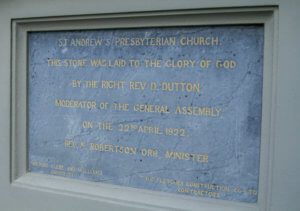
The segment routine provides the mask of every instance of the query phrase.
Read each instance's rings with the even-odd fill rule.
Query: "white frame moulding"
[[[272,170],[274,130],[273,119],[275,113],[274,106],[276,94],[277,51],[278,29],[278,7],[246,7],[244,8],[212,9],[178,10],[170,11],[123,13],[54,17],[29,18],[12,20],[11,25],[12,34],[11,43],[11,148],[11,182],[13,187],[18,187],[78,197],[121,205],[150,210],[212,210],[249,211],[268,210],[271,191],[271,174]],[[28,172],[28,116],[27,109],[28,103],[27,93],[28,83],[27,79],[28,69],[27,40],[28,32],[37,31],[51,31],[97,29],[152,27],[183,26],[236,25],[247,25],[251,24],[264,24],[263,97],[262,122],[258,203],[246,203],[188,196],[119,186],[107,184],[83,181],[55,176],[32,173]]]

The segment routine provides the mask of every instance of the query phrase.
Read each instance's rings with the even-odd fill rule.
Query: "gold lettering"
[[[179,187],[178,192],[183,193],[193,194],[194,195],[201,196],[205,197],[218,198],[220,197],[220,193],[216,192],[206,191],[208,190],[197,190],[185,188],[180,188]]]
[[[166,151],[165,156],[165,158],[169,159],[180,160],[184,160],[189,161],[189,160],[202,163],[207,163],[208,161],[208,155],[206,154],[200,154],[192,153],[182,152],[170,151]]]
[[[145,67],[149,68],[147,67],[154,68],[161,68],[161,62],[163,61],[159,60],[144,60],[145,64]]]
[[[102,80],[101,83],[101,88],[104,89],[123,89],[125,84],[125,81],[114,81],[106,80]]]
[[[124,37],[118,37],[120,38],[116,38],[114,44],[117,46],[169,46],[176,45],[176,37],[130,37],[132,38]]]
[[[122,146],[116,145],[104,144],[90,143],[90,150],[94,151],[109,152],[115,153],[130,154],[136,154],[137,152],[137,148],[135,147]]]
[[[85,81],[85,87],[88,88],[98,88],[98,81],[92,80],[88,81]]]
[[[195,65],[196,61],[194,60],[166,60],[165,65],[165,67],[174,68],[191,68],[195,67]]]
[[[46,60],[48,61],[48,66],[51,66],[58,67],[62,66],[61,61],[60,59],[50,59]]]
[[[143,90],[145,89],[147,84],[146,82],[134,81],[130,81],[129,84],[130,89],[133,90]]]
[[[170,113],[169,110],[168,106],[164,105],[154,105],[148,104],[150,105],[144,104],[135,104],[133,108],[134,111],[139,112],[156,113],[166,113],[164,114]]]
[[[126,65],[126,61],[122,59],[111,60],[103,59],[91,59],[90,62],[91,66],[94,67],[103,67],[120,68],[124,68]]]
[[[80,67],[85,67],[86,65],[86,61],[88,60],[84,59],[65,59],[62,61],[62,65],[65,67],[71,67],[75,68]]]
[[[212,46],[216,45],[220,45],[218,37],[203,37],[199,36],[201,37],[182,37],[180,40],[180,44],[184,46],[188,45],[189,46],[207,46],[211,45]]]
[[[72,100],[60,99],[56,99],[55,102],[55,106],[60,107],[73,108],[90,109],[96,109],[96,102],[94,101],[88,101]]]
[[[198,107],[186,106],[180,107],[182,106],[177,106],[175,113],[176,114],[184,115],[195,116],[200,116],[215,117],[219,117],[221,113],[221,108],[207,107]]]
[[[193,92],[200,93],[200,83],[194,83],[176,82],[162,82],[161,84],[161,88],[163,91],[167,91],[172,92],[170,91],[175,91],[180,92],[178,91],[185,92]]]
[[[98,124],[98,128],[101,130],[112,131],[113,130],[111,122],[99,122]]]
[[[142,156],[153,157],[158,157],[158,150],[154,149],[147,149],[143,148],[142,150],[141,148],[141,152]]]
[[[113,103],[113,108],[114,110],[123,111],[129,111],[129,104],[127,103]]]
[[[70,44],[70,46],[79,47],[96,46],[101,46],[103,42],[103,40],[99,38],[95,39],[83,38],[78,38],[74,39],[71,39]]]

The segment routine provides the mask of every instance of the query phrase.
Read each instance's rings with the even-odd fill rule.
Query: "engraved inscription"
[[[245,26],[205,26],[91,30],[43,32],[30,32],[28,39],[28,80],[29,153],[29,171],[91,181],[199,197],[204,197],[253,203],[257,202],[258,192],[262,99],[263,59],[263,26],[257,25]]]

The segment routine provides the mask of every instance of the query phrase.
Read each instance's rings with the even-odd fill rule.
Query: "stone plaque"
[[[28,105],[29,171],[103,183],[194,196],[253,203],[257,202],[259,174],[262,104],[263,58],[263,42],[264,30],[262,25],[247,25],[243,26],[208,26],[139,28],[41,32],[29,32],[28,37]]]

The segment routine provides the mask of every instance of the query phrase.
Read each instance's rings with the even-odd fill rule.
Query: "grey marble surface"
[[[152,28],[53,32],[33,32],[29,34],[28,74],[29,86],[29,170],[33,172],[58,175],[84,180],[189,195],[196,197],[207,197],[253,203],[257,201],[259,174],[262,99],[263,57],[263,26],[208,26],[199,27]],[[137,45],[119,44],[121,38],[153,38],[165,38],[174,37],[175,44],[152,45],[144,41],[143,46],[133,40],[129,40]],[[166,82],[174,82],[200,84],[200,91],[190,92],[186,90],[165,91],[161,85]],[[180,41],[185,37],[218,37],[218,45],[181,45]],[[72,108],[55,105],[58,99],[96,102],[96,108]],[[212,108],[216,115],[186,115],[175,113],[178,107]],[[168,112],[138,112],[133,109],[136,104],[163,105],[168,107]],[[91,65],[90,59],[117,60],[125,61],[125,65],[121,67],[115,66],[95,67]],[[124,87],[120,89],[103,89],[100,82],[105,80],[116,81],[124,81]],[[191,60],[185,68],[171,68],[166,66],[167,60]],[[233,60],[237,63],[233,69],[219,68],[215,65],[217,60]],[[166,128],[180,128],[185,131],[185,136],[172,136],[165,133]],[[84,67],[65,66],[68,59],[86,60]],[[158,127],[160,134],[142,132],[137,129],[144,126]],[[144,82],[146,89],[130,90],[130,82]],[[115,110],[112,103],[129,103],[128,111]],[[170,151],[184,153],[189,156],[182,159],[165,156]],[[146,67],[146,60],[161,60],[161,67]],[[208,162],[200,162],[193,160],[194,154],[208,156]],[[98,123],[111,123],[112,130],[99,130]],[[97,88],[85,87],[85,81],[97,80]],[[199,67],[202,59],[211,60],[210,66],[206,68]],[[76,46],[74,40],[83,38],[89,41],[82,46]],[[139,67],[132,67],[128,62],[133,59],[141,61]],[[93,128],[83,128],[83,121],[93,122]],[[48,59],[59,59],[61,64],[54,66]],[[158,153],[151,156],[144,156],[145,149]],[[73,80],[81,81],[81,87],[73,87]],[[120,131],[122,125],[129,125],[128,132]],[[100,109],[101,102],[108,102],[107,109]],[[154,82],[159,85],[156,90],[151,90],[150,85]],[[95,47],[95,40],[103,42]]]

